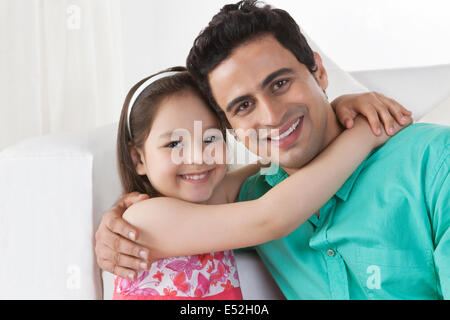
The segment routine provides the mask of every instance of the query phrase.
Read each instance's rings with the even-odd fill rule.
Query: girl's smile
[[[180,178],[189,183],[198,184],[203,183],[209,180],[210,177],[215,169],[215,168],[209,170],[201,172],[192,173],[179,175]]]

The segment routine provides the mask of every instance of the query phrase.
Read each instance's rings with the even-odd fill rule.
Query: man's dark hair
[[[235,4],[225,5],[212,19],[209,24],[194,41],[186,62],[187,68],[203,93],[221,118],[226,117],[217,104],[213,96],[208,80],[208,74],[231,54],[232,50],[254,38],[266,33],[272,34],[282,46],[291,51],[299,62],[303,64],[313,73],[316,69],[313,51],[308,44],[298,25],[286,11],[274,8],[259,1],[253,0],[244,0]]]

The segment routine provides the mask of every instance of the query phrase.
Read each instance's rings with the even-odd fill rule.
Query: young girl
[[[254,164],[227,174],[225,159],[225,125],[208,106],[187,72],[182,68],[173,68],[143,80],[133,87],[126,98],[119,125],[118,142],[118,159],[120,175],[125,193],[136,191],[147,194],[151,197],[128,208],[123,217],[132,224],[140,228],[140,242],[147,246],[154,262],[149,271],[139,273],[137,280],[133,281],[116,277],[113,299],[242,299],[237,271],[231,249],[252,246],[285,236],[302,224],[335,193],[373,148],[379,146],[387,140],[387,135],[376,136],[372,134],[366,121],[357,119],[354,128],[345,131],[324,151],[309,164],[278,185],[258,200],[234,203],[243,181],[261,168]],[[209,159],[203,159],[205,147],[214,147]],[[181,138],[173,139],[176,131],[182,131],[186,134]],[[183,162],[174,161],[174,153],[183,158]],[[196,121],[201,121],[200,137],[198,123],[196,128]],[[300,195],[291,190],[303,190]],[[157,251],[163,247],[165,252]]]

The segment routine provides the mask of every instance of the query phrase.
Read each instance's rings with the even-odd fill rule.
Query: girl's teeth
[[[300,122],[300,117],[286,132],[281,135],[277,137],[272,137],[269,139],[273,140],[278,141],[283,139],[290,135],[297,127],[298,126]]]
[[[201,174],[203,175],[199,175],[189,176],[186,175],[182,176],[186,179],[193,180],[198,180],[202,179],[206,177],[206,174]]]

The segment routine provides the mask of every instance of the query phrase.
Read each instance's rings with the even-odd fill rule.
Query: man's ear
[[[328,76],[326,70],[323,65],[321,56],[316,52],[314,52],[314,57],[316,66],[316,70],[314,73],[314,75],[319,85],[322,89],[324,93],[328,86]]]
[[[132,160],[137,174],[140,175],[145,175],[147,174],[145,165],[144,161],[144,157],[141,151],[139,150],[135,147],[131,145],[128,145],[129,149]]]

